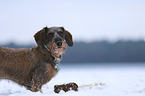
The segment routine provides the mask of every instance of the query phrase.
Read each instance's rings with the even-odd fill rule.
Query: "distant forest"
[[[97,41],[95,42],[88,43],[82,42],[74,42],[74,46],[72,47],[68,47],[65,54],[64,53],[62,63],[97,63],[104,62],[102,63],[110,62],[108,63],[117,62],[145,62],[145,41],[118,41],[114,43],[109,42],[105,41]],[[0,44],[0,46],[4,47],[15,48],[29,48],[37,46],[35,44],[27,45],[18,45],[14,43],[10,43],[5,45]]]

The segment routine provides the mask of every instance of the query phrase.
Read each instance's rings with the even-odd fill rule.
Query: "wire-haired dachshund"
[[[62,58],[62,54],[64,54],[67,45],[71,47],[72,45],[73,47],[72,35],[66,30],[62,27],[53,27],[47,28],[49,27],[44,27],[43,29],[37,32],[34,36],[35,40],[38,45],[38,46],[33,48],[27,49],[16,49],[0,47],[0,79],[8,79],[13,81],[19,84],[20,85],[24,86],[29,90],[33,91],[34,92],[41,91],[41,89],[42,85],[46,83],[52,79],[52,77],[54,77],[58,71],[58,65],[60,61]]]

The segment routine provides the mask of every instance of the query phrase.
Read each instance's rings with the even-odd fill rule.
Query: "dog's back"
[[[2,67],[11,66],[15,66],[16,63],[20,63],[19,65],[17,64],[17,67],[21,65],[21,66],[25,66],[20,64],[22,64],[28,60],[29,60],[28,56],[29,58],[32,52],[31,49],[18,49],[8,48],[0,47],[0,66]]]
[[[26,75],[31,69],[33,65],[29,64],[34,60],[30,57],[34,57],[31,50],[33,49],[16,49],[8,48],[0,47],[0,78],[12,79],[13,80],[12,76],[13,77],[16,77],[20,79],[21,76],[24,76],[24,74]]]

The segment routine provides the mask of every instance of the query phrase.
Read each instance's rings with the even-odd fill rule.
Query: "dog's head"
[[[53,55],[58,58],[62,58],[61,57],[65,50],[66,46],[67,43],[69,47],[70,45],[70,47],[74,45],[73,44],[72,35],[66,30],[62,27],[53,27],[47,28],[49,27],[44,27],[43,29],[39,31],[34,35],[35,39],[35,40],[39,46],[44,47],[44,45],[48,47],[50,51],[51,50],[52,51],[52,55]]]

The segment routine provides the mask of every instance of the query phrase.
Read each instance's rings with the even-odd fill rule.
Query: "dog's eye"
[[[52,33],[48,33],[48,37],[49,35],[53,36],[55,34],[51,32]]]
[[[63,33],[64,32],[60,31],[57,33],[62,37],[63,37]]]

